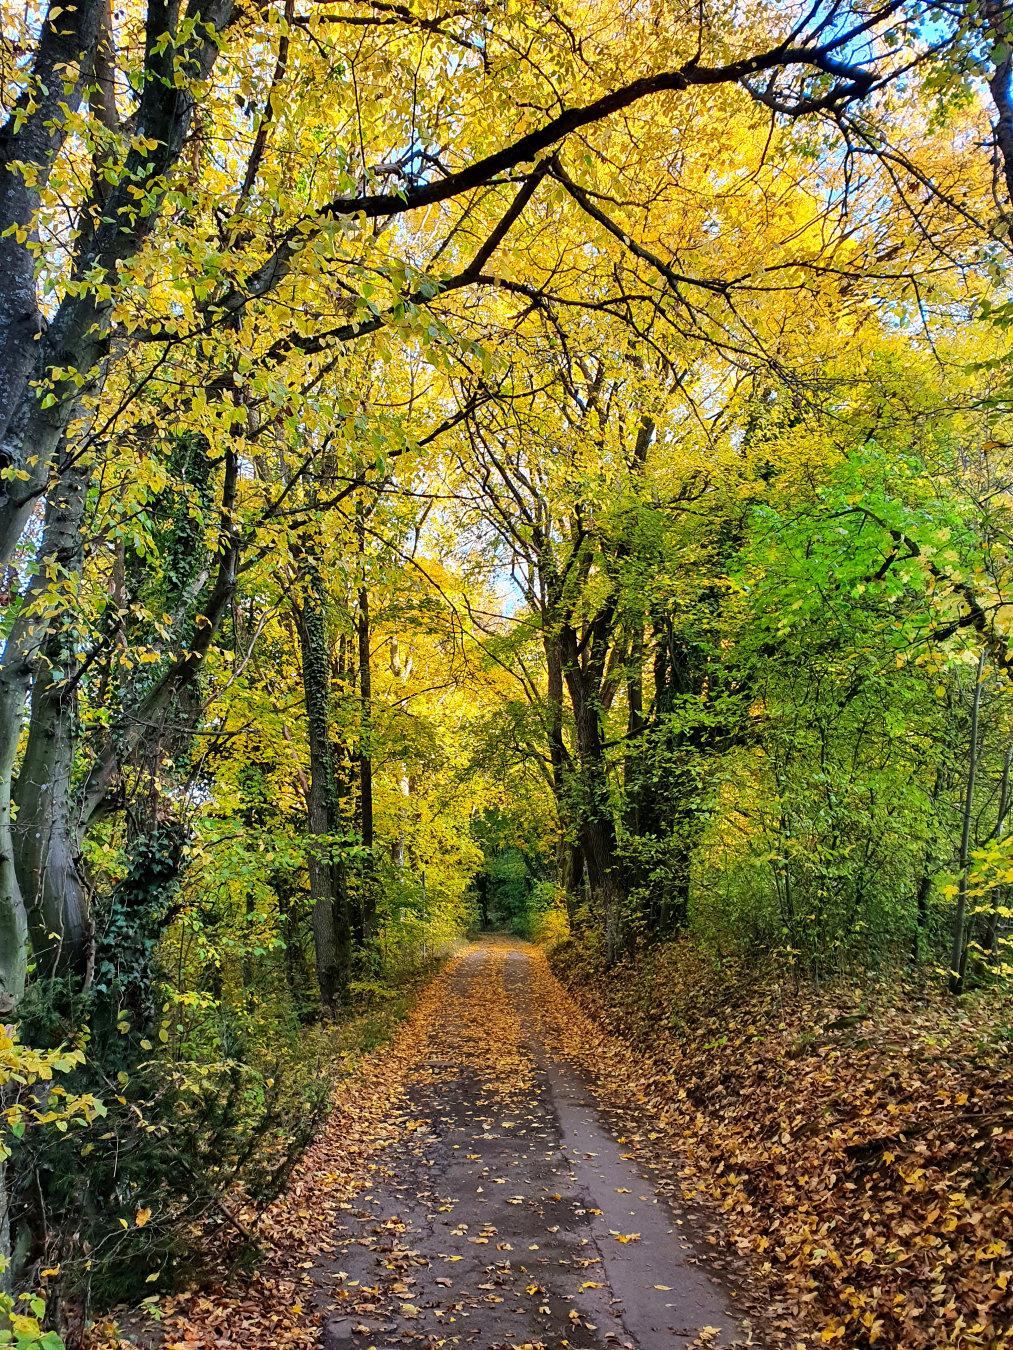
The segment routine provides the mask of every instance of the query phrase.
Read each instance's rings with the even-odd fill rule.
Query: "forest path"
[[[318,1272],[317,1307],[326,1312],[323,1336],[326,1349],[449,1346],[604,1350],[608,1347],[727,1347],[748,1343],[726,1287],[706,1267],[688,1235],[690,1220],[672,1213],[604,1124],[579,1078],[547,1049],[542,1002],[532,995],[532,975],[552,979],[521,944],[492,939],[473,946],[444,978],[443,1004],[410,1072],[398,1137],[377,1162],[371,1182],[343,1212],[330,1270]]]

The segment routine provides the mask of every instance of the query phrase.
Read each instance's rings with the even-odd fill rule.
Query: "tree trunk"
[[[0,1021],[10,1020],[24,992],[27,969],[28,941],[28,916],[15,865],[12,831],[12,779],[22,726],[31,670],[28,660],[17,652],[17,633],[9,637],[0,675]]]
[[[331,660],[326,628],[322,578],[314,564],[308,564],[304,597],[298,620],[309,745],[310,775],[308,807],[308,826],[311,839],[308,866],[312,903],[312,922],[317,977],[323,1006],[330,1012],[335,1012],[347,988],[351,956],[351,933],[345,870],[336,839],[341,826],[333,749],[331,743]]]
[[[932,879],[930,867],[931,863],[930,850],[926,848],[915,897],[915,926],[912,938],[912,960],[916,965],[922,958],[922,947],[929,914],[929,897],[931,893]]]
[[[565,741],[563,715],[564,680],[562,658],[558,636],[542,626],[542,635],[546,666],[547,735],[553,791],[560,831],[557,870],[571,930],[576,931],[580,925],[583,906],[584,856],[580,841],[571,834],[575,829],[579,831],[579,821],[574,821],[574,767]]]
[[[982,945],[987,953],[989,962],[993,965],[998,965],[1000,946],[1000,911],[1005,905],[1008,888],[1003,885],[994,888],[989,911],[985,919]],[[1013,765],[1013,746],[1009,746],[1006,752],[1000,786],[1000,795],[993,837],[996,841],[1004,839],[1007,832],[1007,821],[1011,804],[1010,790]]]
[[[370,645],[371,635],[368,586],[366,578],[365,519],[361,504],[356,516],[361,574],[357,598],[356,624],[360,710],[359,745],[359,803],[361,840],[365,853],[360,882],[360,905],[362,940],[368,940],[375,927],[376,902],[375,881],[372,851],[374,843],[373,767],[371,742],[372,728],[372,699]]]
[[[53,614],[41,629],[28,738],[16,788],[17,820],[12,832],[17,873],[26,900],[35,951],[44,969],[87,975],[93,954],[89,898],[79,861],[83,837],[91,822],[108,806],[109,793],[127,763],[159,758],[160,728],[170,715],[177,747],[190,747],[201,707],[196,698],[183,708],[179,696],[194,683],[235,588],[239,545],[232,516],[238,473],[236,456],[226,455],[222,489],[222,516],[217,571],[212,585],[202,594],[196,584],[176,600],[179,652],[168,655],[165,669],[110,732],[78,789],[72,779],[78,730],[76,692],[78,663],[64,612]],[[42,551],[58,577],[73,576],[81,567],[81,532],[89,475],[79,459],[69,458],[48,497]],[[152,800],[143,834],[159,827],[161,802]],[[192,619],[199,607],[204,621],[195,629]],[[207,582],[207,571],[202,565],[198,577]]]
[[[108,351],[111,326],[107,321],[114,299],[98,290],[90,280],[96,276],[113,276],[137,254],[158,221],[162,202],[194,121],[195,103],[188,84],[209,77],[221,49],[221,34],[232,18],[233,0],[209,0],[189,37],[179,33],[179,7],[162,0],[149,0],[140,99],[130,127],[135,135],[119,182],[111,187],[97,170],[90,188],[97,224],[89,231],[84,214],[72,261],[70,288],[46,328],[42,326],[34,277],[35,257],[15,233],[28,227],[73,120],[72,115],[95,74],[95,57],[104,37],[105,0],[80,0],[46,15],[34,55],[35,79],[0,131],[0,467],[16,466],[19,476],[0,486],[0,567],[10,562],[29,516],[48,481],[54,456],[81,406],[82,395],[93,387]],[[55,366],[70,372],[50,389],[32,387],[32,378]],[[135,210],[138,184],[146,185],[148,210]],[[16,161],[25,161],[39,170],[28,180]],[[190,78],[180,83],[180,69]]]
[[[601,665],[594,652],[582,664],[576,631],[567,624],[563,630],[563,674],[573,710],[579,767],[578,806],[580,823],[579,834],[592,905],[598,912],[605,939],[607,960],[614,961],[620,955],[624,941],[621,899],[616,858],[617,841],[616,826],[611,806],[601,713]]]
[[[395,677],[401,681],[403,685],[407,685],[413,666],[413,660],[410,654],[402,660],[398,638],[395,633],[391,638],[390,651],[390,668]],[[397,823],[391,846],[391,855],[394,866],[401,872],[405,866],[405,813],[399,809]],[[406,804],[410,798],[411,786],[406,762],[402,760],[398,764],[398,790]]]
[[[934,857],[931,841],[927,841],[922,857],[921,870],[915,890],[915,923],[912,935],[911,958],[913,964],[917,964],[922,959],[924,942],[929,916],[929,903],[932,887]],[[937,767],[934,774],[929,803],[933,815],[937,812],[939,801],[949,787],[948,776],[943,771],[941,767]]]
[[[13,1272],[12,1267],[12,1250],[10,1216],[10,1196],[7,1181],[7,1164],[5,1160],[0,1160],[0,1293],[10,1294],[12,1287]],[[0,1112],[8,1105],[6,1088],[0,1090]]]
[[[23,408],[28,386],[40,356],[39,336],[44,327],[37,296],[35,257],[29,244],[35,242],[34,217],[53,165],[65,141],[72,119],[65,114],[77,111],[90,76],[89,57],[98,44],[104,0],[77,0],[77,4],[51,9],[44,19],[35,50],[31,76],[0,132],[0,444],[4,444],[11,421]],[[31,232],[18,238],[18,231]]]
[[[563,836],[559,839],[557,868],[564,897],[568,923],[571,932],[578,932],[582,925],[582,914],[584,898],[584,857],[580,842]]]
[[[69,971],[83,976],[90,960],[91,928],[88,894],[79,867],[81,833],[72,784],[77,727],[77,690],[78,658],[73,646],[73,628],[62,608],[49,615],[34,666],[30,724],[25,751],[14,792],[18,816],[12,830],[16,870],[28,912],[32,947],[43,971]],[[41,553],[56,588],[79,575],[82,563],[82,525],[91,470],[77,457],[67,462],[48,497]]]
[[[985,656],[983,651],[977,665],[971,713],[969,758],[963,809],[962,828],[958,865],[959,871],[957,904],[954,919],[949,978],[949,991],[956,996],[963,991],[967,956],[967,929],[966,920],[968,875],[973,805],[978,756],[978,727]]]
[[[50,667],[44,659],[34,679],[28,740],[16,787],[17,817],[13,832],[18,873],[28,910],[33,950],[43,973],[69,972],[82,977],[88,968],[92,934],[88,894],[79,866],[81,837],[72,784],[77,723],[77,693],[57,666]],[[44,648],[44,658],[60,643],[58,635]]]
[[[643,713],[643,679],[644,633],[642,624],[637,624],[631,644],[629,668],[627,679],[627,698],[628,710],[627,743],[624,766],[624,782],[627,832],[634,836],[640,834],[640,795],[638,791],[644,747],[641,739],[645,724]]]
[[[360,592],[358,620],[358,642],[361,714],[360,719],[360,734],[362,741],[359,757],[360,781],[360,811],[362,843],[365,848],[371,850],[374,844],[373,776],[370,742],[371,726],[371,707],[370,634],[368,600],[364,589]]]
[[[630,883],[642,897],[643,917],[650,936],[668,938],[684,927],[688,918],[692,860],[701,825],[701,792],[694,758],[704,751],[705,737],[697,728],[679,729],[673,717],[680,695],[701,693],[704,672],[692,649],[675,634],[670,616],[661,609],[651,614],[654,696],[651,717],[640,721],[641,733],[634,743],[633,760],[628,760],[627,789],[634,802],[627,810],[628,826],[642,843],[632,860]]]
[[[63,578],[76,576],[81,566],[81,529],[90,471],[79,460],[67,462],[47,501],[38,565],[6,645],[0,677],[0,976],[7,998],[19,999],[24,986],[25,937],[28,931],[45,968],[84,967],[88,937],[88,899],[75,866],[79,843],[72,816],[71,787],[75,725],[72,673],[77,669],[73,652],[67,650],[65,616],[56,591]],[[11,785],[33,670],[35,674],[29,735],[16,790]],[[17,820],[12,819],[12,798],[17,804]]]
[[[12,1020],[25,988],[29,939],[29,908],[22,888],[24,875],[21,852],[33,816],[12,821],[13,775],[33,670],[40,653],[54,641],[53,625],[35,610],[46,597],[51,572],[58,577],[79,563],[80,529],[88,472],[79,466],[49,496],[40,551],[40,564],[27,589],[5,647],[0,670],[0,1021]],[[11,1235],[6,1162],[0,1164],[0,1289],[6,1288],[11,1277]],[[52,772],[57,779],[64,776],[69,789],[71,756],[61,718],[54,730]],[[67,956],[84,949],[77,930],[87,926],[86,909],[78,903]],[[53,842],[59,854],[67,819],[51,809]],[[41,869],[32,873],[33,888],[28,891],[34,918]],[[52,689],[60,677],[60,667],[46,666],[47,688]],[[44,789],[49,786],[41,765],[30,771]],[[43,858],[44,839],[30,841]],[[62,854],[53,867],[57,873],[66,857]],[[41,825],[47,825],[50,817],[44,816]]]
[[[490,879],[487,872],[483,871],[478,874],[476,881],[476,890],[480,914],[480,925],[483,930],[488,930],[491,925],[489,897],[489,885]]]

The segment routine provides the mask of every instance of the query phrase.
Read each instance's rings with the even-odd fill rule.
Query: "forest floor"
[[[1009,1074],[1013,999],[995,994],[952,1001],[936,987],[792,981],[710,963],[687,942],[657,948],[606,972],[590,950],[570,945],[552,957],[524,944],[490,938],[468,948],[426,987],[390,1043],[365,1057],[336,1086],[333,1113],[259,1231],[267,1256],[252,1275],[227,1275],[219,1287],[159,1301],[139,1343],[168,1350],[207,1347],[354,1350],[472,1346],[479,1350],[766,1346],[770,1350],[923,1350],[1013,1347],[1013,1083]]]
[[[672,1200],[676,1188],[638,1165],[634,1144],[611,1128],[572,1061],[574,1035],[584,1043],[591,1029],[535,948],[491,938],[468,948],[429,986],[391,1044],[370,1057],[337,1089],[335,1111],[261,1230],[269,1255],[254,1275],[228,1277],[220,1287],[161,1302],[141,1343],[174,1349],[194,1346],[362,1348],[443,1347],[606,1350],[610,1347],[728,1347],[758,1344],[749,1299],[733,1266],[720,1268],[701,1216]]]
[[[1013,995],[993,987],[953,1000],[941,972],[928,971],[916,982],[854,975],[818,982],[794,976],[789,968],[760,970],[708,958],[688,939],[648,949],[608,970],[592,948],[569,944],[553,953],[552,965],[580,1006],[579,1030],[566,1037],[571,1056],[658,1176],[677,1178],[683,1199],[698,1197],[723,1220],[714,1240],[744,1257],[765,1290],[764,1333],[769,1343],[800,1350],[827,1345],[843,1350],[1009,1349],[1013,1335]]]

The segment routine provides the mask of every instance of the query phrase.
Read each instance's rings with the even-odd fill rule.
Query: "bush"
[[[182,1019],[168,998],[151,1041],[121,1024],[115,1075],[81,1054],[68,1069],[68,1085],[79,1101],[103,1100],[101,1127],[86,1131],[40,1132],[20,1149],[12,1209],[30,1269],[61,1267],[62,1318],[71,1317],[74,1306],[107,1307],[119,1300],[181,1284],[222,1261],[223,1245],[231,1259],[242,1259],[256,1243],[249,1225],[283,1187],[293,1164],[312,1137],[329,1098],[327,1077],[320,1072],[322,1060],[284,1036],[273,1044],[252,1041],[245,1027],[223,1037],[224,1008],[209,999],[198,1004],[199,1016]],[[234,1041],[243,1056],[214,1058],[208,1053],[222,1038]],[[36,1031],[53,1018],[54,1010],[40,1007],[41,985],[34,989]]]

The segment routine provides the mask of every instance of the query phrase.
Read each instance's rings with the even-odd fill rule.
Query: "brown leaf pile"
[[[547,1041],[586,1069],[604,1099],[621,1113],[632,1150],[679,1177],[683,1194],[721,1210],[726,1239],[749,1258],[770,1292],[767,1311],[783,1345],[864,1347],[1007,1347],[1013,1342],[1013,1082],[1010,1071],[1013,1011],[1009,997],[987,996],[957,1004],[941,993],[916,989],[784,986],[769,980],[719,975],[687,944],[676,944],[607,972],[572,946],[553,962],[580,1008],[543,966],[536,979]]]

